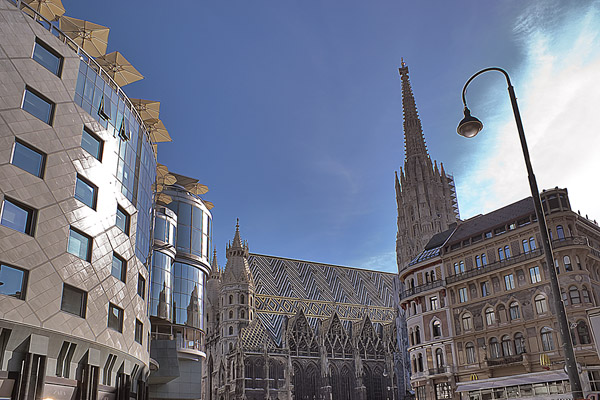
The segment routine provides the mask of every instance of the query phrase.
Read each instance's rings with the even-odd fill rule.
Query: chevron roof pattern
[[[385,324],[395,320],[395,311],[393,307],[395,274],[277,257],[251,253],[248,260],[256,288],[255,297],[256,312],[264,326],[276,341],[280,344],[284,318],[293,316],[300,308],[304,312],[311,326],[315,328],[319,322],[330,317],[335,311],[347,330],[353,322],[359,322],[366,313],[373,323]]]

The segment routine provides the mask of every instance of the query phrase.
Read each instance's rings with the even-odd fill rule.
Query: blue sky
[[[205,198],[213,202],[214,240],[221,266],[225,263],[225,244],[233,238],[236,217],[252,252],[395,272],[396,209],[393,174],[404,160],[400,82],[397,70],[402,56],[407,63],[430,154],[456,177],[461,218],[487,212],[528,195],[526,176],[504,81],[490,73],[472,83],[467,97],[473,113],[485,123],[484,134],[468,141],[454,133],[463,112],[459,94],[466,79],[480,68],[497,65],[509,70],[518,96],[533,163],[541,188],[568,186],[573,208],[598,219],[596,174],[598,170],[600,83],[600,2],[520,1],[489,2],[467,1],[267,1],[63,1],[69,15],[111,27],[108,51],[120,50],[146,78],[124,88],[130,97],[161,100],[161,117],[174,141],[159,145],[159,161],[175,172],[197,178],[211,188]]]

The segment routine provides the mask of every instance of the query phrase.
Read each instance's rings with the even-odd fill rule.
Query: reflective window
[[[90,208],[95,209],[96,207],[97,191],[97,187],[82,177],[78,175],[76,179],[75,194],[75,198],[85,204]]]
[[[154,235],[154,239],[173,245],[175,245],[176,231],[176,225],[172,223],[167,219],[157,216],[155,219]]]
[[[497,339],[496,338],[492,338],[489,343],[490,347],[490,357],[494,359],[499,357],[501,356],[500,345]]]
[[[563,257],[563,261],[565,269],[565,271],[570,272],[568,271],[573,271],[573,267],[572,266],[570,257],[567,255]]]
[[[529,241],[527,239],[523,239],[522,241],[523,249],[524,253],[528,253],[530,252]]]
[[[115,305],[109,302],[108,321],[107,326],[110,328],[115,330],[122,333],[123,323],[123,310]]]
[[[145,289],[146,281],[144,277],[140,274],[138,275],[138,279],[137,294],[143,299],[145,299]]]
[[[531,250],[532,251],[536,249],[536,245],[535,240],[533,237],[530,237],[529,240],[529,246]]]
[[[103,141],[86,128],[84,127],[82,135],[81,147],[95,158],[101,161],[102,157],[103,149]]]
[[[538,283],[541,282],[541,278],[540,271],[538,266],[537,266],[529,269],[530,275],[530,279],[532,284]]]
[[[467,364],[472,364],[476,362],[475,353],[475,348],[472,342],[468,342],[465,347],[466,353],[466,358]]]
[[[569,295],[571,302],[571,304],[579,304],[581,303],[580,296],[579,292],[576,286],[570,286],[569,289]]]
[[[589,344],[591,343],[591,339],[589,330],[587,325],[585,321],[579,321],[576,328],[580,344],[585,345],[585,344]]]
[[[561,240],[565,238],[564,231],[564,230],[561,224],[556,227],[557,235],[558,240]]]
[[[430,298],[430,310],[435,310],[439,308],[439,301],[437,296],[434,296]]]
[[[12,200],[5,197],[2,206],[0,224],[7,227],[29,235],[33,237],[36,212],[34,209]]]
[[[128,235],[129,233],[130,216],[119,206],[117,206],[116,219],[115,225],[123,232]]]
[[[2,283],[0,286],[0,294],[17,298],[18,299],[25,300],[25,291],[27,283],[28,272],[2,263],[0,266],[0,282]]]
[[[548,307],[546,298],[542,295],[539,295],[535,296],[534,301],[537,313],[540,314],[546,313],[548,311]]]
[[[140,321],[136,319],[135,326],[135,341],[140,344],[142,344],[143,336],[143,323]]]
[[[174,265],[174,286],[173,301],[175,309],[174,323],[203,329],[205,275],[200,269],[188,264],[176,262]]]
[[[22,109],[28,112],[37,118],[50,125],[51,124],[54,110],[54,104],[43,96],[28,87],[27,87],[25,91],[22,107]]]
[[[520,311],[519,304],[516,302],[512,302],[509,306],[509,311],[510,319],[513,320],[520,319],[521,315],[520,316]]]
[[[61,73],[62,65],[63,61],[63,57],[49,46],[36,38],[32,58],[44,67],[54,74],[60,77]]]
[[[507,290],[511,290],[515,288],[514,278],[513,274],[509,274],[504,276],[505,284],[505,289]]]
[[[552,335],[552,329],[548,327],[543,327],[540,332],[542,344],[543,351],[549,351],[554,350],[554,345]]]
[[[513,355],[513,351],[512,342],[509,335],[504,335],[501,340],[503,356],[507,357]]]
[[[126,281],[126,261],[114,253],[113,254],[111,274],[111,275],[124,282]]]
[[[462,318],[462,324],[463,330],[467,331],[472,329],[473,327],[471,314],[464,314]]]
[[[172,312],[173,271],[173,260],[162,252],[154,251],[152,257],[152,268],[150,294],[150,315],[168,320],[172,319]]]
[[[63,291],[61,303],[61,310],[81,317],[85,318],[86,313],[87,293],[84,291],[75,287],[63,283]]]
[[[45,154],[35,149],[34,148],[19,141],[16,141],[14,147],[10,163],[38,177],[43,178],[43,175],[45,163]]]
[[[459,291],[459,301],[462,303],[468,301],[468,299],[467,288],[460,288]]]
[[[70,229],[68,244],[68,252],[84,260],[90,261],[91,255],[92,239],[86,235],[71,228]]]
[[[490,326],[494,324],[495,322],[495,315],[494,310],[490,307],[491,308],[487,308],[485,312],[485,317],[487,325]]]

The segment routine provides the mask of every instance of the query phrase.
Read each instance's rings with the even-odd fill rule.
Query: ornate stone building
[[[531,197],[494,211],[459,222],[457,226],[433,237],[418,257],[408,263],[399,276],[407,288],[400,295],[402,308],[406,310],[410,342],[409,350],[412,367],[411,382],[419,400],[432,399],[447,399],[564,398],[569,392],[567,376],[563,370],[564,356],[553,305],[548,272],[540,242],[539,229]],[[600,386],[600,364],[587,321],[586,309],[597,306],[600,293],[600,228],[595,222],[572,211],[566,189],[556,189],[542,192],[541,196],[549,230],[564,304],[566,308],[584,392],[596,391]]]
[[[414,258],[424,247],[432,235],[445,230],[459,218],[458,206],[456,196],[453,177],[445,172],[442,163],[438,169],[437,162],[432,163],[427,149],[408,74],[408,68],[403,61],[399,72],[401,77],[402,87],[402,98],[404,117],[405,162],[395,180],[397,207],[398,211],[396,249],[399,270]]]
[[[207,285],[206,315],[207,319],[207,365],[203,379],[203,399],[212,400],[245,399],[346,399],[357,400],[398,398],[395,392],[397,381],[394,365],[394,353],[398,350],[394,303],[394,274],[307,262],[249,253],[248,245],[241,240],[237,226],[233,242],[227,246],[227,263],[224,270],[220,269],[215,258]]]

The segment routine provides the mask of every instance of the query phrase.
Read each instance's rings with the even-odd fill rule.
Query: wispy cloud
[[[376,270],[386,272],[397,272],[396,259],[396,251],[390,251],[370,256],[359,261],[355,264],[362,268]]]
[[[600,168],[600,111],[600,92],[597,87],[600,80],[600,15],[597,2],[578,12],[541,7],[539,3],[518,20],[515,26],[516,38],[524,47],[525,58],[523,64],[512,77],[519,102],[534,169],[540,189],[557,186],[568,187],[572,206],[593,218],[600,217],[596,199],[600,196],[600,188],[595,184],[597,172]],[[486,125],[486,136],[493,137],[479,143],[475,168],[458,179],[458,190],[463,218],[499,207],[530,195],[522,155],[512,112],[507,108],[485,110],[480,119],[504,116]],[[568,15],[562,19],[556,16],[558,10]]]

